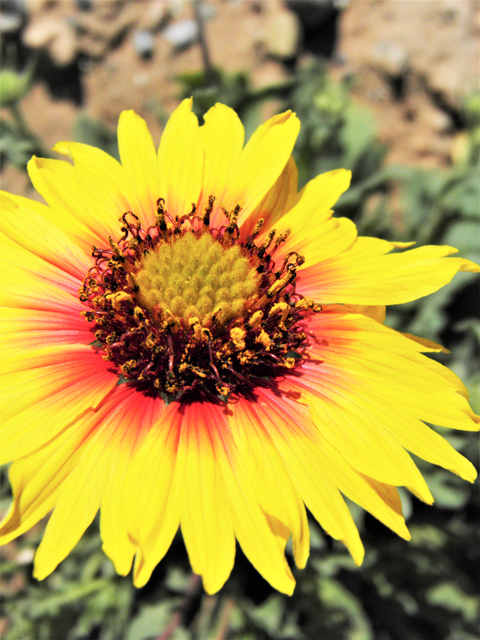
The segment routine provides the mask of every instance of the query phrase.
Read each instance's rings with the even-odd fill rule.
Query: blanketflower
[[[407,302],[431,293],[449,282],[457,271],[480,271],[449,247],[428,246],[402,251],[407,245],[359,236],[349,219],[332,217],[332,207],[349,185],[350,173],[341,169],[318,176],[297,193],[297,172],[291,153],[301,124],[291,111],[275,116],[258,129],[244,148],[244,130],[235,112],[220,103],[209,111],[201,128],[186,99],[168,120],[157,154],[144,121],[132,111],[121,113],[118,130],[121,164],[100,150],[82,144],[61,142],[54,149],[72,161],[32,158],[28,168],[32,183],[47,204],[2,193],[1,263],[2,345],[0,463],[14,461],[9,471],[15,499],[0,528],[1,543],[13,540],[53,510],[35,558],[34,576],[43,580],[69,554],[99,510],[103,549],[123,576],[133,568],[134,585],[142,587],[166,552],[180,526],[194,573],[201,574],[207,593],[219,591],[233,569],[236,539],[256,569],[278,590],[291,594],[295,583],[284,552],[291,535],[296,566],[304,568],[310,550],[306,506],[330,536],[345,543],[357,565],[363,560],[363,545],[342,494],[363,507],[400,536],[409,539],[396,486],[406,487],[425,503],[434,499],[408,451],[473,482],[475,468],[424,422],[457,429],[478,430],[480,419],[470,410],[466,389],[451,371],[424,355],[443,347],[384,326],[385,306]]]

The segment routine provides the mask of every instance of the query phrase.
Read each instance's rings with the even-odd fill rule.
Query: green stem
[[[178,627],[182,625],[184,618],[186,609],[187,609],[191,601],[197,593],[201,580],[200,575],[192,574],[188,587],[182,602],[179,608],[172,616],[167,626],[160,636],[158,636],[157,640],[170,640]]]
[[[213,67],[205,33],[204,20],[201,11],[201,0],[194,0],[193,6],[195,18],[198,28],[198,38],[201,50],[202,59],[205,73],[205,77],[207,82],[207,86],[211,87],[217,85],[217,76]]]

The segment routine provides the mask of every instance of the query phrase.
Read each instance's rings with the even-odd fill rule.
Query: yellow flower
[[[363,561],[363,546],[342,494],[361,505],[403,538],[409,539],[396,486],[405,486],[423,501],[432,503],[430,491],[407,451],[474,481],[475,468],[424,422],[460,429],[478,430],[479,419],[469,408],[466,389],[451,371],[422,354],[442,350],[438,345],[384,327],[385,305],[411,301],[441,288],[460,270],[480,271],[471,261],[449,256],[455,249],[431,246],[391,253],[406,246],[358,236],[352,221],[333,218],[331,208],[349,184],[350,173],[341,169],[318,176],[297,194],[297,172],[291,154],[300,124],[291,111],[274,117],[258,129],[244,148],[244,130],[235,112],[221,104],[210,109],[201,128],[186,99],[168,121],[157,155],[144,121],[131,111],[121,114],[118,131],[121,164],[96,148],[62,141],[55,149],[74,162],[33,158],[29,164],[30,178],[47,205],[3,192],[1,301],[2,345],[0,463],[9,462],[14,501],[0,528],[1,543],[14,539],[54,509],[35,557],[35,577],[46,578],[73,548],[99,510],[103,548],[121,575],[129,573],[134,558],[133,583],[143,586],[181,528],[194,573],[200,574],[209,594],[221,588],[233,568],[236,538],[253,565],[276,589],[291,594],[295,583],[283,551],[291,535],[296,565],[304,567],[310,548],[305,504],[329,535],[344,542],[358,565]]]

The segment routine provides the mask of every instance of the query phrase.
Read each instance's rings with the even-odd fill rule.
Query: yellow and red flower
[[[385,307],[423,297],[448,283],[457,271],[480,271],[449,247],[423,247],[402,251],[408,246],[359,236],[351,220],[333,218],[331,208],[349,185],[350,173],[342,169],[318,176],[297,193],[297,172],[291,153],[301,124],[291,111],[274,117],[259,128],[244,148],[244,130],[235,112],[221,104],[210,109],[201,128],[186,99],[167,123],[157,154],[144,121],[131,111],[122,113],[117,131],[121,164],[102,151],[82,144],[61,142],[54,149],[72,161],[32,158],[28,174],[46,204],[3,192],[1,242],[3,272],[0,287],[2,331],[0,463],[9,462],[14,501],[0,528],[0,542],[13,540],[53,510],[35,558],[35,577],[46,578],[73,548],[100,508],[102,546],[120,574],[126,575],[134,562],[134,584],[144,586],[180,526],[194,573],[200,574],[209,594],[221,588],[233,568],[236,539],[256,569],[279,591],[291,593],[295,583],[283,551],[291,535],[296,566],[304,567],[310,548],[305,505],[329,535],[344,542],[358,565],[363,561],[363,546],[342,494],[362,506],[403,538],[409,539],[396,486],[405,486],[426,503],[434,499],[407,450],[472,482],[476,474],[472,465],[424,422],[457,429],[478,430],[480,419],[470,410],[466,389],[452,372],[423,354],[443,349],[424,339],[401,334],[383,325]]]

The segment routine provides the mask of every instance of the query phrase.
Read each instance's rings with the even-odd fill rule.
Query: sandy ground
[[[456,138],[462,130],[461,108],[464,98],[479,87],[480,2],[473,0],[352,0],[339,9],[327,0],[205,0],[202,4],[206,36],[213,64],[227,71],[247,71],[254,87],[262,87],[285,79],[317,52],[326,55],[333,78],[353,78],[353,98],[374,111],[381,140],[388,144],[387,162],[434,167],[448,166]],[[160,134],[157,113],[170,113],[178,101],[177,74],[202,69],[201,49],[195,37],[187,39],[193,23],[193,3],[183,0],[27,0],[19,28],[5,34],[25,56],[36,54],[39,59],[34,85],[20,107],[27,123],[48,148],[60,140],[72,138],[73,125],[81,113],[100,119],[114,129],[121,109],[132,108],[145,117],[156,139]],[[3,188],[33,196],[24,173],[6,165],[0,174]]]

